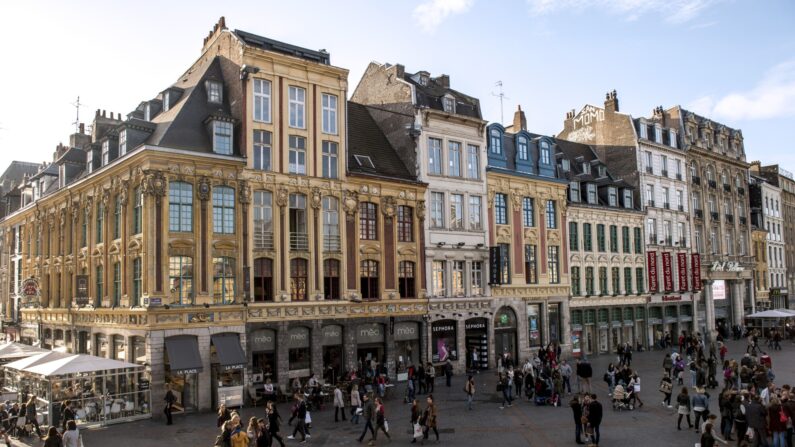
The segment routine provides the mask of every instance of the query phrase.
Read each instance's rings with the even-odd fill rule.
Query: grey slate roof
[[[478,99],[467,95],[448,87],[445,87],[437,82],[434,78],[430,78],[426,85],[422,85],[414,80],[412,74],[406,73],[404,76],[404,80],[415,86],[416,95],[416,105],[422,107],[428,107],[437,110],[443,110],[442,99],[447,93],[454,98],[456,103],[455,114],[482,119],[479,101]]]
[[[348,153],[347,168],[350,173],[381,176],[409,181],[416,181],[416,177],[410,172],[398,156],[397,153],[373,118],[365,105],[348,101],[347,105],[348,117]],[[374,168],[359,165],[354,156],[356,155],[368,156],[373,163]]]
[[[233,33],[247,45],[269,51],[276,52],[328,65],[330,64],[330,54],[324,50],[316,51],[281,42],[241,30],[235,30]]]
[[[589,145],[560,139],[556,139],[556,150],[558,159],[564,158],[569,160],[570,168],[568,172],[558,169],[559,176],[568,180],[593,183],[599,186],[614,186],[618,188],[632,188],[632,186],[623,180],[614,178],[604,162],[598,158],[593,148]],[[598,177],[598,165],[604,165],[607,170],[607,177]],[[592,166],[590,174],[583,172],[582,162],[590,163]]]

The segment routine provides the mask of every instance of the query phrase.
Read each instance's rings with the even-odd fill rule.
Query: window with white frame
[[[669,133],[669,145],[674,148],[677,148],[677,134],[675,130],[670,128]]]
[[[629,209],[633,208],[633,200],[632,191],[627,189],[625,190],[624,191],[624,207]]]
[[[526,227],[531,227],[535,226],[535,214],[534,199],[529,197],[523,197],[523,225]]]
[[[503,193],[496,193],[494,199],[495,223],[501,225],[508,225],[507,195]]]
[[[662,175],[667,176],[668,172],[668,157],[665,155],[660,155],[660,162],[661,170],[664,171]]]
[[[652,218],[648,218],[646,224],[646,232],[648,239],[648,243],[655,245],[657,244],[656,237],[657,229],[656,225],[657,225],[656,219]]]
[[[469,228],[471,230],[482,230],[482,198],[479,196],[469,196],[469,208],[468,212]]]
[[[207,81],[206,85],[208,97],[208,102],[215,103],[222,103],[222,83],[215,81]]]
[[[302,137],[294,135],[289,135],[289,152],[288,156],[289,168],[289,173],[295,174],[306,175],[306,139]]]
[[[503,154],[502,153],[502,133],[497,129],[492,129],[490,132],[490,149],[491,153],[499,155]]]
[[[431,227],[436,228],[444,228],[444,193],[438,192],[431,192],[430,201],[430,223]]]
[[[652,172],[653,170],[653,155],[651,151],[645,151],[644,154],[644,160],[645,168],[648,172]]]
[[[464,196],[461,194],[450,194],[450,228],[453,229],[459,230],[464,228]]]
[[[107,139],[103,141],[102,146],[102,166],[104,166],[108,164],[110,160],[110,146],[109,139],[108,141]]]
[[[714,195],[709,195],[708,202],[709,211],[712,213],[717,213],[717,206],[716,199]]]
[[[647,130],[645,122],[641,121],[638,122],[639,137],[643,139],[647,139]]]
[[[591,166],[589,162],[583,162],[582,165],[582,169],[584,174],[590,174],[591,172]]]
[[[429,174],[438,175],[442,175],[442,140],[435,138],[428,138],[428,170]]]
[[[264,171],[271,171],[271,133],[263,130],[254,130],[253,135],[253,161],[254,165],[252,169]]]
[[[432,278],[433,292],[434,296],[446,296],[445,285],[445,279],[446,261],[432,261]]]
[[[288,90],[289,112],[289,127],[302,129],[305,128],[305,108],[306,90],[303,88],[295,86],[289,86]]]
[[[261,79],[254,79],[253,86],[253,91],[254,99],[253,103],[254,115],[254,120],[260,122],[271,123],[271,83],[269,80]]]
[[[254,192],[253,202],[254,234],[254,249],[273,249],[273,218],[272,195],[271,191],[262,190],[258,190]]]
[[[570,201],[575,202],[580,202],[580,183],[576,181],[572,181],[571,183],[570,181]]]
[[[442,102],[444,111],[450,113],[455,113],[455,101],[452,97],[446,96],[442,98]]]
[[[218,154],[228,155],[232,154],[232,137],[233,126],[231,122],[217,121],[213,121],[213,132],[214,136],[213,141],[213,151]]]
[[[124,129],[119,132],[118,142],[119,146],[119,156],[122,156],[126,154],[127,150],[127,133],[126,129]]]
[[[461,177],[461,143],[453,141],[449,141],[448,146],[449,162],[448,175],[456,177]]]
[[[333,179],[338,178],[337,170],[338,164],[338,145],[336,142],[328,141],[323,141],[322,146],[322,174],[323,178],[329,178]]]
[[[451,296],[463,296],[465,292],[464,287],[465,265],[465,261],[453,261],[452,266],[451,289]]]
[[[662,143],[662,128],[658,125],[656,125],[655,128],[655,142],[660,143]]]
[[[549,143],[546,141],[541,141],[540,146],[539,163],[542,164],[547,164],[547,165],[551,163],[551,151]]]
[[[718,233],[716,228],[712,228],[710,232],[710,234],[711,254],[717,254],[719,251],[719,246]]]
[[[609,206],[614,207],[616,207],[618,204],[617,189],[614,187],[609,187],[608,190],[608,202]]]
[[[471,179],[480,179],[479,154],[479,147],[474,145],[467,145],[467,177]]]
[[[546,205],[546,227],[549,229],[557,229],[557,210],[556,201],[552,200],[547,200]]]
[[[683,191],[681,190],[676,190],[676,205],[678,210],[683,211],[684,211],[684,200]]]
[[[322,133],[337,135],[337,96],[329,94],[322,94],[321,103],[322,101]]]
[[[694,232],[694,237],[693,235],[694,241],[695,247],[694,247],[698,253],[703,253],[703,243],[702,234],[700,229],[695,229]]]
[[[483,294],[483,275],[482,262],[478,261],[473,261],[471,264],[470,280],[471,290],[471,296],[479,296]]]
[[[517,139],[517,157],[521,160],[527,160],[529,151],[528,150],[528,143],[527,139],[523,136],[519,136]]]
[[[663,187],[662,190],[663,206],[667,208],[668,207],[670,206],[670,191],[668,187]]]
[[[681,247],[685,247],[686,235],[686,231],[685,224],[682,222],[678,222],[677,225],[677,233],[678,241],[677,241]]]
[[[647,184],[645,189],[646,193],[646,202],[648,206],[653,206],[655,205],[654,201],[655,197],[654,192],[654,186],[650,184]]]
[[[597,204],[597,189],[595,184],[589,183],[588,182],[587,187],[588,203],[591,204]]]

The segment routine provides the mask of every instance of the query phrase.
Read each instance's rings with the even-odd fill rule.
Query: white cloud
[[[663,15],[667,22],[676,24],[688,22],[694,19],[709,6],[724,0],[526,0],[529,6],[531,15],[543,15],[572,10],[579,12],[591,9],[596,9],[622,16],[629,21],[637,20],[642,16],[648,14]]]
[[[769,70],[756,86],[747,91],[733,92],[716,99],[708,96],[700,98],[692,103],[693,111],[707,115],[737,120],[760,120],[795,116],[795,61],[790,61],[778,65]]]
[[[427,32],[431,32],[435,30],[441,22],[451,15],[465,13],[473,6],[475,0],[429,0],[415,7],[413,14],[414,18],[423,30]]]

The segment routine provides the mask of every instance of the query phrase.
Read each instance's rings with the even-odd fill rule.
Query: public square
[[[565,397],[562,407],[537,406],[525,400],[515,403],[513,407],[499,410],[501,400],[496,390],[496,378],[493,370],[477,375],[476,405],[472,411],[466,411],[463,389],[465,376],[454,376],[451,388],[445,387],[443,378],[437,378],[435,396],[439,409],[440,444],[460,446],[498,445],[502,447],[529,446],[533,447],[575,445],[572,414]],[[638,371],[643,385],[641,395],[644,407],[628,412],[615,412],[610,407],[606,384],[600,380],[608,363],[615,360],[615,356],[602,355],[591,359],[594,371],[593,387],[604,407],[600,446],[691,446],[699,440],[692,430],[677,431],[675,410],[661,406],[662,395],[657,391],[660,378],[663,351],[634,353],[632,366]],[[217,434],[214,412],[175,417],[174,426],[166,426],[163,422],[145,421],[122,424],[82,432],[85,447],[105,446],[124,447],[162,446],[211,446]],[[333,409],[327,408],[313,413],[312,435],[307,444],[319,446],[358,445],[357,439],[364,425],[353,425],[348,421],[334,424]],[[409,405],[402,403],[404,389],[401,383],[393,391],[385,403],[393,444],[410,443]],[[781,351],[770,352],[777,384],[795,383],[795,346],[787,340]],[[728,342],[728,357],[739,357],[746,347],[744,341]],[[244,421],[254,415],[263,417],[262,406],[243,408],[240,412]],[[289,415],[289,406],[281,403],[279,410],[285,421],[281,433],[284,438],[288,435],[285,415]],[[709,390],[711,411],[717,414],[717,390]],[[376,445],[387,444],[381,433]],[[287,446],[298,445],[298,440],[286,440]],[[417,396],[423,406],[425,396]],[[161,398],[153,397],[156,402]]]

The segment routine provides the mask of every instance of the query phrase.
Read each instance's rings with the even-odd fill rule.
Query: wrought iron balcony
[[[308,237],[306,233],[302,233],[290,232],[290,249],[293,250],[308,251]]]
[[[720,220],[719,219],[719,213],[717,212],[710,212],[711,219],[714,221]]]
[[[255,221],[254,226],[254,249],[265,250],[273,250],[273,232],[269,230],[264,230],[264,223]]]
[[[661,176],[666,177],[668,177],[668,171],[666,170],[662,170],[661,172]]]
[[[725,192],[731,192],[731,185],[729,184],[723,184],[723,188]]]
[[[692,176],[692,178],[691,179],[693,184],[699,185],[701,184],[701,180],[699,176]]]
[[[737,191],[739,195],[744,195],[745,193],[745,189],[743,187],[739,187],[738,186]]]
[[[699,219],[703,219],[703,210],[699,209],[695,209],[694,211],[695,217]]]
[[[670,209],[670,203],[666,202],[664,202],[663,207],[666,209]]]
[[[651,174],[653,174],[653,167],[649,166],[646,166],[646,173]]]
[[[717,186],[717,184],[715,180],[708,180],[708,186],[713,189],[715,189]]]
[[[742,225],[746,225],[747,223],[747,218],[744,216],[740,216],[739,219],[739,223]]]
[[[731,214],[726,214],[725,217],[726,221],[730,223],[733,223],[734,221],[734,216]]]
[[[324,252],[339,252],[341,249],[341,241],[339,235],[324,235]]]

